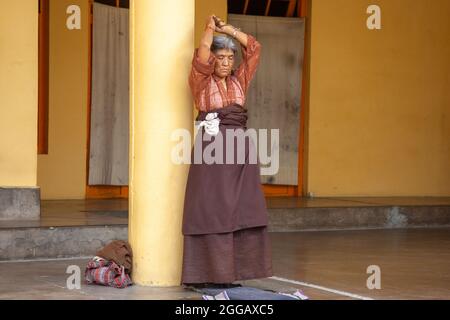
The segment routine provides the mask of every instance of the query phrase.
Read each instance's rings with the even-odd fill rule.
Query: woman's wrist
[[[227,35],[232,36],[234,38],[236,37],[237,33],[239,30],[240,29],[233,27],[235,26],[229,25],[225,27],[224,31],[225,31]]]

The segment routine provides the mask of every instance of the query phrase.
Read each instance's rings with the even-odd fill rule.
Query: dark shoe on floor
[[[226,283],[212,283],[207,287],[210,288],[221,288],[228,289],[237,287],[241,287],[241,285],[240,284]]]
[[[186,286],[184,287],[199,289],[207,288],[210,285],[207,283],[186,283],[182,285]]]
[[[243,286],[239,284],[227,283],[192,283],[190,284],[186,283],[182,285],[184,285],[186,289],[196,290],[209,289],[227,289],[239,287]]]

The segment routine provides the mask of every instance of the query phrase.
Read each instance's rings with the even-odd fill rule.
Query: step
[[[113,240],[128,238],[127,211],[94,211],[85,211],[85,219],[77,219],[65,213],[66,219],[59,219],[44,217],[39,221],[0,221],[0,261],[11,260],[34,259],[79,257],[93,256],[97,250]],[[387,205],[366,206],[331,207],[269,207],[269,232],[280,232],[325,231],[343,230],[446,227],[450,225],[450,205],[385,206]]]

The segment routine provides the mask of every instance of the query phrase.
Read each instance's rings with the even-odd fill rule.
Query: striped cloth
[[[132,285],[132,281],[129,275],[125,271],[124,266],[119,266],[113,261],[109,261],[100,257],[95,257],[88,262],[85,272],[85,279],[88,284],[97,284],[119,288],[124,288],[130,285]]]

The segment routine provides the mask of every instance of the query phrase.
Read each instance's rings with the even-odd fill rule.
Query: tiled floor
[[[290,233],[272,233],[273,257],[275,264],[275,273],[281,277],[319,285],[336,290],[377,299],[450,299],[450,228],[436,229],[365,230],[351,231],[308,232]],[[367,268],[374,265],[380,267],[381,281],[381,289],[368,290],[367,285],[367,279],[372,274],[367,274]]]
[[[300,287],[312,300],[327,299],[359,299],[363,298],[380,299],[450,299],[450,228],[440,229],[420,229],[314,232],[280,233],[271,233],[275,275],[282,280],[266,279],[247,281],[248,285],[279,291],[289,291]],[[0,262],[0,299],[200,299],[200,295],[180,287],[164,288],[152,288],[136,286],[121,290],[106,287],[82,285],[81,290],[67,290],[66,285],[67,276],[66,270],[69,265],[79,265],[82,274],[87,259],[31,262]],[[369,290],[366,285],[367,277],[367,267],[372,265],[379,266],[381,273],[381,289]]]

